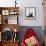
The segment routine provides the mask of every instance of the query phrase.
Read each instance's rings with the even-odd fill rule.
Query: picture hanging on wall
[[[36,8],[34,7],[26,7],[25,10],[25,14],[26,12],[25,16],[26,20],[35,20],[36,18]]]

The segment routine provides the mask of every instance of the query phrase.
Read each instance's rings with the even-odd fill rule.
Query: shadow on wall
[[[41,26],[21,26],[20,29],[19,35],[20,43],[22,39],[26,30],[29,28],[32,28],[36,33],[40,42],[43,43],[43,35],[42,37],[43,33],[42,34],[43,31]]]

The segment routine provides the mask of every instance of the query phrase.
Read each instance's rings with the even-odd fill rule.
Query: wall
[[[30,0],[26,0],[24,1],[22,0],[20,2],[22,2],[21,4],[21,7],[20,7],[20,18],[19,19],[20,21],[19,21],[21,26],[22,25],[22,26],[43,26],[43,6],[42,6],[42,0],[32,0],[30,1]],[[36,7],[36,20],[25,20],[25,7]],[[21,17],[21,20],[20,20]],[[23,1],[23,2],[22,1]]]
[[[44,1],[40,0],[20,0],[22,1],[18,0],[17,1],[20,8],[19,11],[19,16],[20,14],[19,18],[19,22],[20,26],[43,26],[44,22],[43,24],[43,9],[42,2]],[[25,20],[25,7],[36,7],[36,20]],[[5,5],[5,7],[9,6],[7,7],[11,6],[15,6],[15,5],[14,1],[16,0],[8,0],[10,1],[6,0],[0,0],[0,6],[4,7]],[[8,17],[11,18],[13,17]],[[9,18],[9,20],[10,20],[10,19]]]

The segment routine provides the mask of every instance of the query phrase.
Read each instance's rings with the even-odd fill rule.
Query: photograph
[[[36,8],[34,7],[26,7],[25,10],[26,14],[25,12],[26,16],[25,17],[28,21],[28,19],[31,20],[35,20],[36,18]]]

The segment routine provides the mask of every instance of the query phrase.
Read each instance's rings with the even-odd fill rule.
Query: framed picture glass
[[[11,29],[9,28],[5,28],[4,30],[3,28],[2,35],[2,40],[5,41],[12,40],[12,34],[13,34]]]
[[[2,15],[9,15],[9,10],[2,10]]]
[[[17,24],[18,22],[18,16],[12,16],[8,18],[8,24]]]
[[[36,8],[34,7],[26,7],[25,10],[25,14],[26,12],[25,17],[28,21],[29,20],[35,20],[36,18]]]

